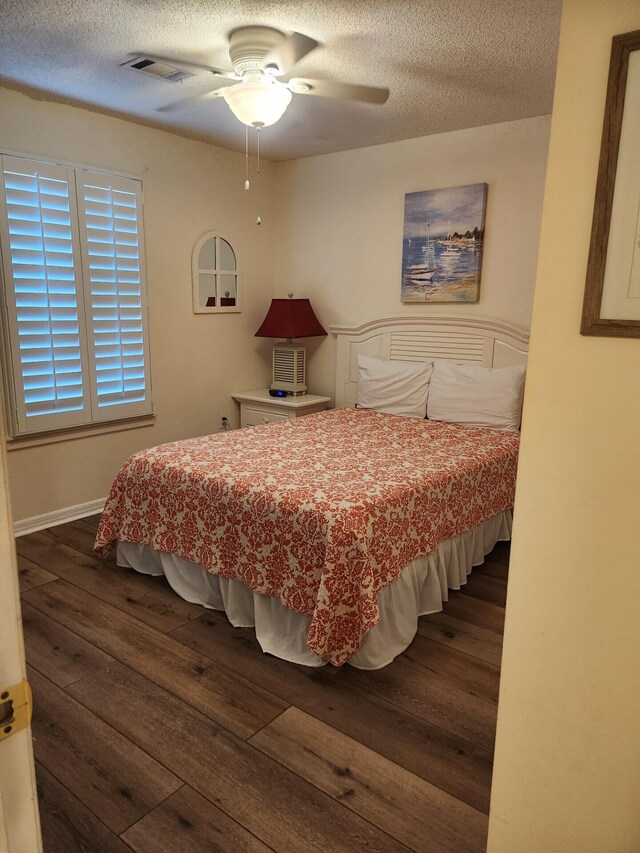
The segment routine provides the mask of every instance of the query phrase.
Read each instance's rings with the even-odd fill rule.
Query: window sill
[[[8,452],[44,445],[57,443],[111,433],[153,426],[155,422],[155,415],[145,415],[140,417],[101,424],[93,424],[82,427],[36,434],[7,439],[6,445]]]

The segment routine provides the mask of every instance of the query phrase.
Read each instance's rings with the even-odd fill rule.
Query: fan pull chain
[[[257,137],[257,166],[256,193],[257,205],[258,213],[256,221],[256,225],[261,225],[261,218],[259,213],[260,207],[260,127],[258,126],[256,127]]]
[[[249,172],[249,129],[248,125],[245,125],[245,179],[244,188],[246,192],[250,189]]]

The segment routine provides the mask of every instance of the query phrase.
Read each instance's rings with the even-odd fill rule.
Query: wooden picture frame
[[[640,30],[613,36],[604,121],[587,270],[581,329],[581,335],[625,337],[640,337],[640,159],[637,155],[640,143]]]

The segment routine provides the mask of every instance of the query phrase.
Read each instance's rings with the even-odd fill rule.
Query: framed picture
[[[479,298],[480,279],[483,247],[487,183],[469,185],[409,193],[405,196],[401,292],[401,301],[407,303],[444,302],[477,302]]]
[[[640,337],[640,157],[640,30],[613,37],[601,148],[584,297],[581,335],[626,337]]]

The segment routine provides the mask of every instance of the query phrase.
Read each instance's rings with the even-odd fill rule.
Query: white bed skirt
[[[378,669],[388,664],[409,646],[417,631],[417,621],[419,616],[441,611],[449,589],[456,590],[465,584],[472,567],[480,564],[498,541],[511,539],[512,511],[505,510],[470,531],[441,543],[434,553],[416,559],[406,566],[396,581],[382,588],[378,595],[380,620],[367,634],[360,649],[347,662],[360,669]],[[297,613],[283,606],[277,599],[254,593],[237,580],[224,578],[206,571],[200,565],[186,561],[177,555],[159,552],[146,545],[119,542],[117,548],[117,565],[155,576],[164,575],[175,592],[188,602],[199,604],[208,609],[224,610],[233,627],[255,627],[256,636],[263,651],[288,661],[309,666],[320,666],[327,663],[307,648],[306,640],[312,616]]]

